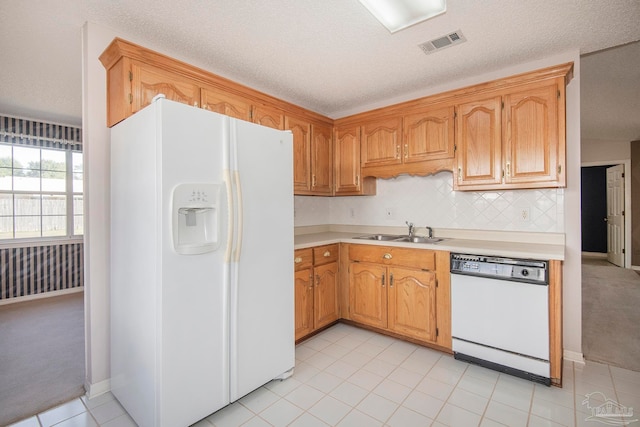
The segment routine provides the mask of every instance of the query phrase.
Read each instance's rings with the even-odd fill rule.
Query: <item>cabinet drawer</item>
[[[312,267],[313,261],[313,248],[308,248],[306,249],[300,249],[295,251],[294,256],[294,263],[296,271]]]
[[[313,253],[314,265],[321,265],[332,262],[337,261],[338,257],[339,246],[336,243],[331,245],[321,246],[313,248]]]
[[[349,249],[349,257],[351,261],[359,261],[376,263],[386,265],[403,266],[417,268],[428,270],[435,270],[435,252],[431,250],[415,249],[382,246],[366,245],[351,245]]]

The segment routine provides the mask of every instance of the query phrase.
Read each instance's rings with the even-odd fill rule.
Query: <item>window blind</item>
[[[0,142],[44,148],[52,148],[76,151],[82,151],[82,129],[77,127],[2,115],[0,115]]]

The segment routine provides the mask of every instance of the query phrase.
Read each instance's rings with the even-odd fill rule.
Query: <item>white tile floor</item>
[[[629,408],[637,408],[635,415],[616,425],[640,426],[640,373],[587,361],[586,366],[565,362],[563,388],[547,387],[458,361],[443,353],[343,324],[338,324],[297,346],[295,374],[289,380],[272,382],[197,423],[196,427],[267,426],[351,426],[355,427],[468,426],[605,426],[604,419],[590,419],[592,412],[583,402],[587,393],[601,392],[592,396],[589,405],[594,408],[609,399]],[[111,394],[107,393],[91,400],[80,398],[13,425],[21,427],[82,427],[86,426],[123,427],[136,425]]]

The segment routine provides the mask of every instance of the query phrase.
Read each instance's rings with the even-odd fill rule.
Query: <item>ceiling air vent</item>
[[[440,37],[418,45],[424,52],[426,54],[430,54],[443,49],[462,43],[466,41],[466,39],[460,30],[458,30],[442,37]]]

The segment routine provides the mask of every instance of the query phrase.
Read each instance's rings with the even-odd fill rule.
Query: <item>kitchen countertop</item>
[[[295,249],[299,249],[337,243],[361,244],[438,250],[470,254],[523,258],[545,260],[564,260],[565,246],[560,244],[529,243],[506,241],[471,239],[447,238],[437,243],[416,243],[366,240],[354,238],[356,237],[375,233],[364,233],[327,231],[315,233],[295,235],[294,245]]]

